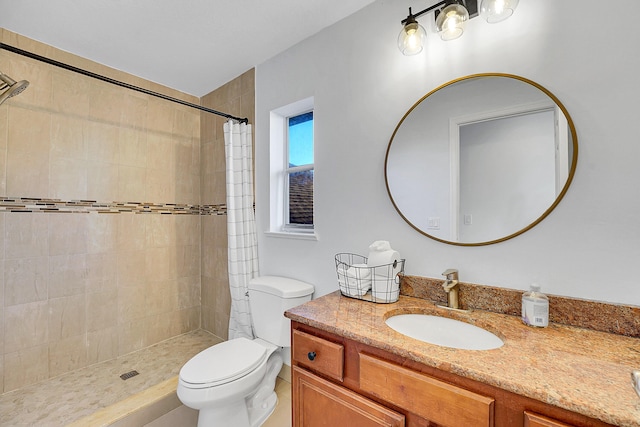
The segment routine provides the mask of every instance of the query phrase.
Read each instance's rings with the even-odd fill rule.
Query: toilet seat
[[[210,347],[197,354],[181,368],[179,378],[188,388],[208,388],[231,382],[246,375],[256,369],[265,359],[268,355],[268,348],[252,340],[245,338],[236,338]]]

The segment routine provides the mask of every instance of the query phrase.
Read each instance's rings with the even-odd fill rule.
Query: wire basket
[[[367,257],[356,254],[348,253],[339,253],[335,255],[335,262],[339,288],[342,295],[353,298],[379,303],[392,303],[397,301],[399,297],[400,287],[400,275],[404,273],[404,266],[405,260],[396,260],[394,263],[376,266],[367,266]]]

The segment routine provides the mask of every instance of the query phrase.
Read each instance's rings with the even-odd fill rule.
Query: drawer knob
[[[316,357],[316,352],[309,352],[307,356],[310,361],[314,361]]]

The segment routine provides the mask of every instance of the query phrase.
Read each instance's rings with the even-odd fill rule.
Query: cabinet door
[[[404,416],[361,396],[356,393],[318,377],[296,366],[293,366],[292,385],[293,427],[335,427],[339,426],[358,427],[404,427],[406,421]]]
[[[556,420],[538,415],[530,412],[524,412],[524,427],[573,427],[572,425],[560,422]]]
[[[448,427],[494,427],[494,399],[467,390],[444,382],[413,370],[361,353],[360,358],[360,389],[380,399],[416,414],[436,424]]]

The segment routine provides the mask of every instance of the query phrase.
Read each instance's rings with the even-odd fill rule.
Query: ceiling
[[[97,62],[199,97],[208,93],[257,65],[373,2],[373,0],[117,0],[0,0],[0,27]]]

